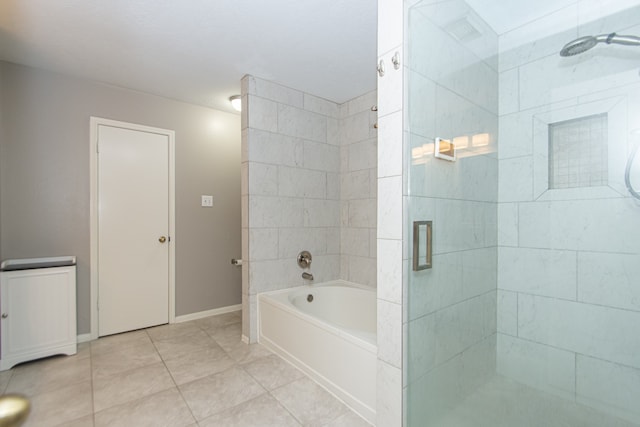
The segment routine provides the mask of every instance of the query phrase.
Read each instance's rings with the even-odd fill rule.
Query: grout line
[[[520,337],[519,332],[519,299],[520,293],[518,292],[516,292],[516,336],[519,337]]]
[[[574,354],[574,401],[578,402],[577,401],[578,391],[578,354],[576,351]]]
[[[153,340],[148,328],[138,336],[145,337],[150,341],[156,354],[159,356],[160,360],[171,378],[173,386],[149,395],[147,395],[129,400],[102,410],[100,412],[124,405],[130,405],[131,403],[151,398],[153,396],[169,391],[173,388],[177,391],[185,406],[191,414],[193,420],[197,423],[203,420],[198,420],[170,370],[168,369],[166,361],[160,353],[156,344],[163,340]],[[255,399],[267,395],[277,403],[278,407],[285,410],[285,412],[290,414],[292,418],[302,426],[302,422],[272,394],[273,390],[269,390],[252,375],[241,364],[241,362],[231,358],[232,362],[232,366],[227,369],[238,369],[258,384],[260,388],[264,392],[253,398]],[[82,417],[91,417],[95,426],[96,420],[96,409],[94,397],[94,360],[89,343],[88,352],[89,364],[91,379],[90,378],[91,392],[91,414],[88,413]],[[201,323],[197,320],[192,320],[192,324],[196,326],[198,330],[206,333],[216,345],[222,349],[227,357],[230,357],[228,352],[218,343],[209,332],[216,330],[222,330],[230,326],[239,324],[237,322],[228,324],[221,323],[214,328],[205,327],[209,323]],[[250,363],[256,360],[260,360],[266,357],[276,356],[281,361],[285,362],[288,368],[294,369],[301,374],[300,377],[278,386],[278,388],[286,386],[296,381],[306,378],[314,382],[308,376],[291,364],[273,352],[269,351],[268,354],[257,359],[249,360],[244,363],[245,366]],[[117,342],[112,344],[106,343],[114,350],[108,354],[117,355],[119,345]],[[246,401],[225,409],[225,411],[240,405],[245,404],[253,399]],[[348,412],[348,409],[336,415],[335,420]],[[132,348],[131,344],[125,341],[124,348]],[[9,375],[9,380],[13,377],[15,372],[13,370]],[[211,374],[216,375],[226,370]],[[179,332],[177,336],[183,336]],[[241,339],[238,335],[237,340]]]
[[[579,278],[580,274],[579,265],[580,252],[579,251],[575,251],[575,257],[576,255],[575,264],[575,287],[576,291],[575,296],[575,301],[577,302],[581,302],[579,299],[579,285],[580,283]]]

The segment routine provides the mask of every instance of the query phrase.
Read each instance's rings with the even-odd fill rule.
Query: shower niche
[[[533,139],[533,198],[541,200],[574,199],[609,197],[618,197],[625,194],[624,179],[624,170],[627,148],[626,97],[620,96],[532,115]]]

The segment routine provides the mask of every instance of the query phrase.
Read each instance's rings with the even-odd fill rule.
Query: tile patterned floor
[[[235,312],[182,323],[162,326],[108,337],[79,345],[77,355],[66,357],[55,357],[23,364],[0,374],[0,391],[23,393],[31,399],[33,409],[25,427],[38,426],[101,427],[105,426],[152,427],[240,427],[287,426],[366,427],[370,426],[338,400],[294,367],[258,344],[248,345],[241,342],[240,312]]]

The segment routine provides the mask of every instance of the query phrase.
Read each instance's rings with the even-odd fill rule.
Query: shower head
[[[614,32],[609,34],[605,34],[594,36],[589,36],[581,37],[570,42],[565,45],[560,52],[560,55],[564,57],[572,56],[580,54],[594,47],[599,43],[628,45],[633,46],[640,46],[640,37],[625,35],[618,35]]]
[[[560,52],[560,55],[564,57],[572,56],[580,54],[594,47],[598,42],[596,38],[592,36],[588,36],[579,38],[568,43],[564,46]]]

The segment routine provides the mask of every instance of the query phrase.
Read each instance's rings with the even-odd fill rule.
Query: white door
[[[170,144],[168,135],[122,127],[99,124],[97,129],[98,205],[98,335],[102,336],[167,323],[169,316],[169,176]]]

